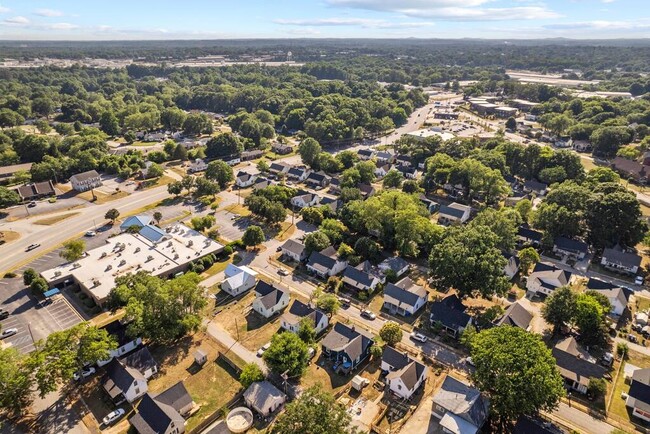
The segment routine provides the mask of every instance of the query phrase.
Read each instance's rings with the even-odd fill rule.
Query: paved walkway
[[[247,363],[255,363],[265,372],[267,372],[267,368],[262,358],[256,356],[256,354],[246,348],[238,342],[226,331],[222,329],[219,325],[214,322],[209,322],[207,325],[207,333],[216,341],[227,348]]]

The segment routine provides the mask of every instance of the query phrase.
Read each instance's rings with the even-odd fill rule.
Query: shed
[[[643,326],[645,326],[648,322],[648,314],[644,312],[640,312],[636,314],[635,318],[635,322],[640,325]]]
[[[357,375],[352,379],[351,383],[351,387],[357,391],[361,391],[363,388],[369,384],[369,380],[366,379],[360,376],[361,375]]]
[[[197,349],[194,355],[195,362],[199,365],[202,366],[207,362],[207,354],[203,349],[199,348],[200,349]]]

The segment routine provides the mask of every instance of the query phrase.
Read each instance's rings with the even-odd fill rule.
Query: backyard
[[[627,393],[630,388],[629,382],[626,382],[624,372],[625,365],[632,365],[638,368],[645,368],[650,367],[650,357],[634,351],[629,351],[628,357],[620,368],[620,372],[616,380],[608,411],[608,415],[613,419],[622,423],[630,423],[630,421],[648,427],[644,422],[637,418],[633,418],[629,409],[625,404],[625,400],[621,396],[622,393]],[[613,373],[614,378],[617,375]]]

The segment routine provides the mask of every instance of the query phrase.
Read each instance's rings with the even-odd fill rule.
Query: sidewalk
[[[552,420],[556,420],[561,424],[582,433],[589,434],[610,434],[615,428],[615,427],[599,419],[597,419],[586,413],[574,407],[569,407],[569,405],[561,401],[557,410],[552,413],[543,413]]]
[[[213,322],[209,322],[206,329],[207,333],[216,341],[227,348],[235,354],[245,362],[248,363],[255,363],[261,368],[263,372],[267,372],[267,368],[261,357],[257,357],[255,353],[247,349],[242,345],[236,341],[224,330],[217,324]]]

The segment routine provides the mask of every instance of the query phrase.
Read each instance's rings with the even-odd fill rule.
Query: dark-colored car
[[[27,247],[25,251],[30,251],[35,249],[41,246],[39,245],[41,244],[36,243],[34,244],[32,244]]]
[[[7,311],[0,311],[0,320],[5,319],[9,316],[9,312]]]

